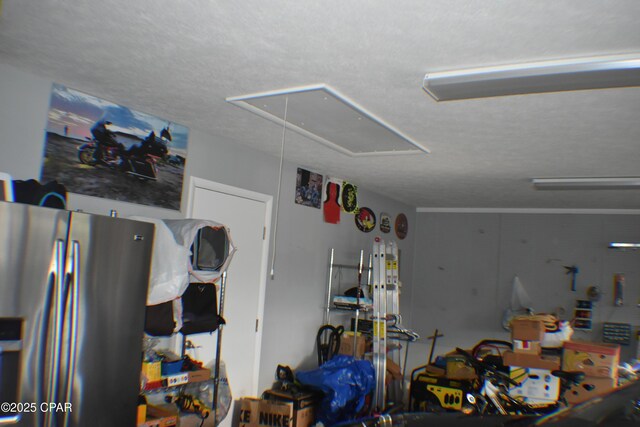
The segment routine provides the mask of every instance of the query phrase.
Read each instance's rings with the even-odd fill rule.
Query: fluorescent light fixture
[[[535,189],[540,190],[610,190],[633,189],[637,190],[640,189],[640,177],[600,177],[598,178],[536,178],[532,179],[532,183]]]
[[[617,56],[604,56],[519,64],[430,73],[426,74],[423,83],[423,89],[437,101],[453,100],[549,92],[640,86],[640,53]]]
[[[640,243],[617,242],[611,242],[608,247],[612,249],[632,250],[636,250],[640,249]]]

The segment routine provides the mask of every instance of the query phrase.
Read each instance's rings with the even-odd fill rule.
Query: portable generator
[[[426,411],[433,412],[449,410],[461,411],[466,400],[466,395],[474,390],[473,380],[459,380],[446,378],[444,371],[438,372],[438,368],[431,365],[423,365],[412,371],[411,378],[409,398],[409,411]]]

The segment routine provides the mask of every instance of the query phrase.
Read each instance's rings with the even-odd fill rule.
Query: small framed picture
[[[298,168],[297,171],[295,203],[320,209],[322,200],[323,179],[323,175],[300,168]]]

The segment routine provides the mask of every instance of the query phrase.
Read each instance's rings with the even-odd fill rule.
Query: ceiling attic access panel
[[[286,127],[321,144],[347,155],[356,157],[407,154],[429,153],[429,150],[400,131],[326,85],[316,85],[226,98],[227,101],[242,108],[281,125],[284,124],[286,109]]]

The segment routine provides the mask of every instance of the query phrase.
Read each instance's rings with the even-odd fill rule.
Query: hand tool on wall
[[[576,277],[579,272],[579,270],[577,266],[573,265],[574,266],[563,266],[565,267],[567,276],[569,273],[571,276],[571,291],[576,291]]]

